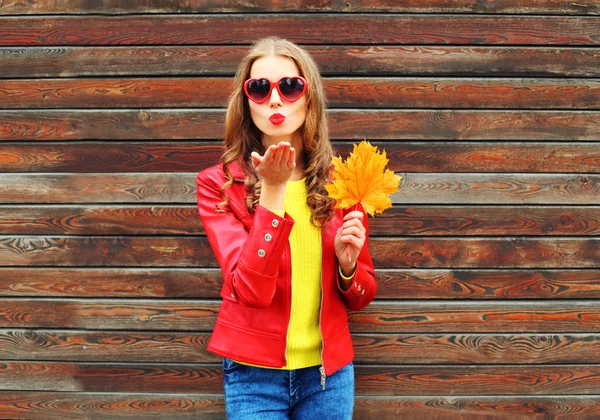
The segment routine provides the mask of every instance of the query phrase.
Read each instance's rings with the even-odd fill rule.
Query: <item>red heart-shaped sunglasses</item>
[[[259,104],[264,102],[270,95],[273,88],[277,89],[281,97],[287,101],[293,102],[301,98],[307,90],[308,85],[305,79],[300,76],[294,76],[292,77],[282,77],[278,82],[272,82],[265,78],[261,78],[257,79],[253,78],[246,80],[244,84],[244,92],[249,99]]]

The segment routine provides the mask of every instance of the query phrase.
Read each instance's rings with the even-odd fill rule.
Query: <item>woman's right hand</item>
[[[262,179],[263,186],[276,187],[285,186],[292,174],[296,166],[295,159],[295,150],[289,142],[281,142],[276,145],[272,145],[268,147],[264,155],[260,156],[257,152],[252,152],[251,155],[252,162],[257,172]]]

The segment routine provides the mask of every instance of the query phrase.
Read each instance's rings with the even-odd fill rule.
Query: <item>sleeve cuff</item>
[[[278,210],[270,209],[268,210],[274,213],[280,217],[284,217],[285,213],[285,211],[283,210]]]

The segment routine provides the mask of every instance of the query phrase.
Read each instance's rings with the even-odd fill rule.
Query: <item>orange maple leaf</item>
[[[358,146],[354,144],[353,151],[344,163],[341,157],[333,157],[332,162],[334,166],[333,176],[334,182],[326,186],[329,196],[336,200],[336,208],[347,209],[360,202],[367,213],[373,216],[375,212],[381,213],[386,209],[392,207],[390,194],[397,192],[401,178],[385,167],[389,161],[386,157],[386,152],[379,153],[378,148],[363,140]]]

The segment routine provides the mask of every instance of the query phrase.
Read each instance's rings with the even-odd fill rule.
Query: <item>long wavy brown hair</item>
[[[251,152],[256,151],[262,155],[266,150],[261,141],[261,133],[252,120],[247,98],[243,90],[243,84],[249,78],[252,65],[258,58],[271,55],[286,56],[294,61],[301,75],[307,80],[308,88],[306,95],[307,108],[305,121],[300,130],[303,141],[303,148],[307,189],[307,204],[311,211],[311,223],[317,227],[324,226],[334,215],[334,200],[328,196],[325,186],[330,180],[331,159],[333,150],[329,139],[326,112],[326,102],[319,69],[310,54],[289,40],[276,37],[266,37],[256,41],[241,62],[235,74],[234,87],[229,99],[225,121],[225,150],[221,158],[227,180],[221,189],[223,200],[222,206],[228,205],[228,198],[223,191],[233,183],[233,176],[229,169],[231,163],[237,160],[245,175],[245,185],[248,192],[246,204],[250,212],[254,212],[260,198],[261,181],[251,162]]]

